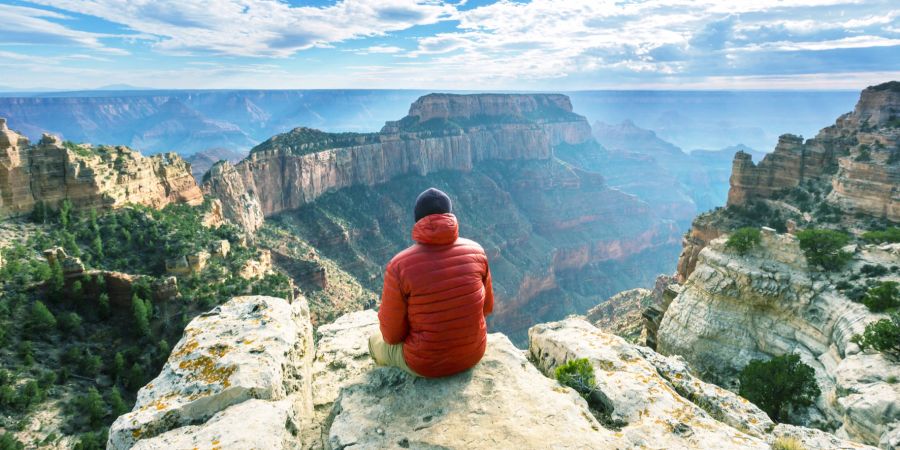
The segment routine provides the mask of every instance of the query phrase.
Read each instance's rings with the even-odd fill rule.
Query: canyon
[[[183,315],[184,332],[157,376],[137,392],[135,407],[116,419],[109,431],[108,448],[237,447],[282,448],[495,448],[502,442],[525,448],[770,448],[791,441],[808,448],[897,448],[900,444],[898,365],[889,355],[863,350],[850,338],[883,316],[850,299],[845,285],[862,289],[868,282],[898,281],[899,244],[870,244],[859,240],[845,249],[852,259],[844,271],[827,274],[808,265],[793,233],[808,227],[840,227],[855,235],[897,223],[899,87],[891,82],[864,90],[855,109],[808,141],[788,134],[756,165],[744,146],[734,155],[727,205],[696,217],[688,234],[681,229],[703,201],[690,190],[690,156],[631,124],[608,126],[596,134],[566,96],[555,94],[429,94],[413,102],[407,115],[374,133],[334,133],[301,127],[267,139],[240,162],[216,161],[197,186],[189,164],[173,153],[146,157],[127,148],[73,144],[47,135],[34,145],[0,121],[0,216],[15,221],[43,205],[55,209],[66,199],[78,210],[111,210],[135,203],[158,209],[171,204],[203,205],[203,223],[230,236],[224,243],[264,257],[234,267],[260,266],[251,279],[278,270],[293,281],[283,298],[260,296],[222,297],[190,321]],[[364,342],[377,328],[376,306],[384,263],[409,243],[414,196],[433,185],[450,194],[464,235],[483,243],[491,263],[497,299],[486,358],[471,370],[442,380],[417,379],[372,363]],[[738,371],[751,360],[768,358],[792,352],[813,368],[822,393],[813,406],[797,413],[800,425],[776,424],[757,407],[734,393]],[[595,390],[583,396],[553,380],[556,367],[584,357],[597,375]],[[726,247],[728,233],[745,226],[761,228],[761,243],[744,255]],[[652,166],[650,181],[618,173],[643,161]],[[721,157],[695,183],[721,184]],[[127,306],[126,295],[116,297],[116,307]]]
[[[203,184],[204,191],[221,201],[226,217],[252,232],[276,228],[307,243],[348,277],[370,292],[354,303],[344,299],[313,301],[316,318],[324,313],[332,318],[366,304],[379,293],[383,266],[399,250],[410,244],[411,207],[418,192],[434,185],[452,197],[463,235],[482,243],[489,255],[499,302],[490,325],[508,334],[515,344],[524,345],[528,327],[541,320],[554,320],[573,313],[582,313],[608,295],[632,286],[650,284],[658,271],[667,271],[676,254],[679,234],[676,224],[661,217],[651,206],[637,198],[609,187],[596,169],[566,156],[578,153],[588,159],[600,150],[584,117],[573,113],[570,101],[563,95],[465,95],[431,94],[414,102],[405,118],[387,123],[380,133],[327,133],[302,127],[270,139],[256,147],[246,159],[234,165],[223,161],[213,166]],[[299,286],[315,298],[322,285],[297,280]],[[293,259],[322,267],[321,259],[297,255]],[[320,311],[318,304],[343,304],[339,310]]]
[[[900,387],[895,383],[900,369],[896,360],[883,353],[862,351],[850,338],[886,314],[872,312],[849,295],[852,291],[900,279],[896,269],[900,258],[898,244],[861,242],[845,247],[850,262],[839,271],[827,272],[808,264],[794,234],[799,230],[819,227],[849,230],[854,234],[895,225],[900,219],[895,212],[900,193],[900,149],[896,119],[900,111],[900,84],[892,82],[864,89],[854,111],[840,116],[834,125],[824,128],[816,137],[805,141],[794,135],[783,135],[773,152],[754,165],[750,155],[740,151],[735,155],[727,206],[699,216],[684,239],[674,281],[643,310],[648,344],[664,355],[681,355],[702,379],[737,390],[737,374],[750,360],[794,353],[814,369],[822,393],[815,405],[802,413],[801,422],[834,431],[837,436],[890,449],[900,446]],[[762,227],[762,242],[743,256],[726,247],[726,238],[734,229],[747,226]],[[641,307],[624,305],[622,311]]]

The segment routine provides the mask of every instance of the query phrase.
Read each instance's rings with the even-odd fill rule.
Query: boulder
[[[235,405],[217,413],[205,423],[201,425],[190,425],[174,429],[152,438],[138,441],[131,449],[138,450],[191,449],[210,448],[235,449],[301,449],[301,442],[297,437],[299,429],[294,422],[296,414],[290,401],[284,400],[275,402],[253,399]]]
[[[768,449],[778,437],[792,437],[809,449],[837,449],[874,448],[840,439],[834,435],[813,429],[774,424],[764,412],[745,399],[731,392],[693,377],[682,358],[663,356],[646,347],[630,344],[622,338],[602,331],[580,318],[570,318],[559,322],[536,325],[529,331],[531,360],[546,374],[552,375],[556,368],[573,359],[586,358],[595,370],[596,390],[592,397],[604,410],[610,421],[621,425],[619,448],[714,449]]]
[[[503,334],[490,334],[488,340],[488,349],[484,359],[473,369],[447,378],[431,379],[413,377],[393,368],[378,368],[364,372],[343,388],[333,406],[331,426],[328,432],[328,447],[333,448],[413,448],[426,449],[448,448],[485,449],[508,448],[528,449],[565,448],[619,448],[614,431],[604,428],[590,412],[585,401],[574,392],[545,377],[530,364],[521,350],[516,349]]]
[[[140,441],[162,435],[175,429],[193,425],[212,427],[217,430],[228,428],[223,425],[235,420],[233,414],[222,414],[213,422],[212,417],[232,406],[254,399],[270,402],[288,399],[293,422],[311,416],[310,366],[313,353],[312,333],[306,301],[302,298],[291,303],[273,297],[247,296],[235,298],[192,320],[158,376],[139,391],[134,409],[116,420],[109,431],[108,449],[127,449]],[[185,435],[177,439],[186,439],[191,436],[205,436],[213,431],[189,429],[168,436]],[[220,437],[220,441],[241,442],[246,431],[240,427],[231,429],[234,436]],[[268,414],[282,414],[271,409],[281,407],[270,405]]]
[[[572,318],[559,322],[535,325],[529,332],[529,346],[531,357],[545,374],[552,376],[556,368],[572,359],[587,358],[595,370],[598,401],[605,404],[612,421],[622,424],[621,434],[624,441],[635,447],[674,448],[701,448],[768,449],[768,445],[762,437],[773,425],[765,414],[748,402],[725,390],[696,380],[684,369],[682,361],[667,359],[648,349],[642,350],[617,336],[603,332],[580,318]],[[721,421],[696,404],[679,394],[680,389],[687,395],[684,385],[701,394],[699,403],[707,406]],[[663,372],[679,383],[679,387],[665,378]],[[644,354],[656,355],[649,359]]]

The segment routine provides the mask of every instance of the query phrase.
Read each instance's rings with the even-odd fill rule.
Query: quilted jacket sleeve
[[[382,336],[385,342],[393,345],[403,342],[409,331],[409,324],[407,316],[407,295],[403,293],[397,269],[392,262],[386,267],[380,308],[378,314]]]

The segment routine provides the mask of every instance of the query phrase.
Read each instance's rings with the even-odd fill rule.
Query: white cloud
[[[67,20],[68,16],[54,12],[36,8],[0,4],[0,42],[8,45],[27,44],[72,45],[86,47],[99,51],[111,54],[129,54],[125,50],[106,46],[99,39],[119,36],[106,34],[81,31],[70,28],[50,20]]]
[[[394,54],[399,53],[404,51],[404,49],[400,47],[394,46],[377,45],[375,46],[371,46],[357,51],[358,54]]]
[[[384,35],[389,32],[403,30],[418,25],[435,23],[452,17],[456,11],[454,6],[435,0],[342,0],[328,7],[292,6],[281,0],[202,0],[186,2],[181,0],[133,0],[125,2],[118,0],[33,0],[33,2],[100,18],[123,25],[137,32],[158,37],[154,46],[157,50],[177,54],[214,54],[257,57],[286,57],[312,47],[325,47],[338,42],[358,38]]]

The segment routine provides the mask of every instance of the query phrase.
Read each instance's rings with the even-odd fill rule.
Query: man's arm
[[[382,336],[385,342],[392,345],[402,343],[408,333],[409,326],[407,316],[407,297],[402,291],[400,281],[395,268],[392,264],[388,264],[385,273],[381,302],[378,314]]]
[[[483,311],[485,317],[492,313],[494,305],[494,299],[492,287],[492,283],[490,270],[489,266],[486,261],[485,266],[486,270],[485,274],[483,278],[483,282],[485,291],[485,295]]]

